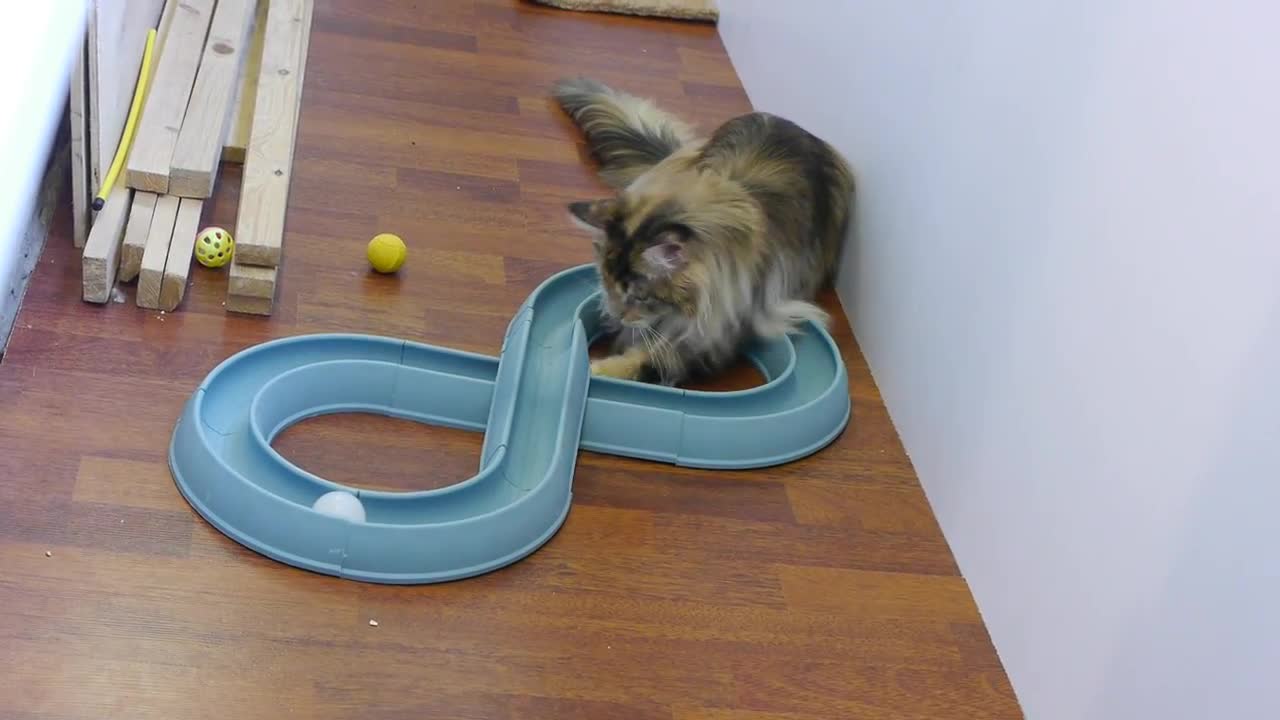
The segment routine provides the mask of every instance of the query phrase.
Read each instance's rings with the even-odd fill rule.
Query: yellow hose
[[[103,209],[107,197],[110,193],[128,154],[151,74],[151,61],[156,33],[156,29],[150,29],[148,33],[137,84],[123,134],[111,166],[99,192],[93,201],[92,206],[95,211]]]

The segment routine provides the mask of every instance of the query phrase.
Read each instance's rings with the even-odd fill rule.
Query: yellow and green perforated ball
[[[195,242],[195,257],[202,265],[212,268],[222,267],[231,261],[234,253],[234,241],[230,233],[219,227],[209,227],[200,232]]]
[[[400,237],[391,233],[380,233],[371,239],[367,248],[367,254],[368,260],[373,269],[380,273],[393,273],[399,270],[404,263],[407,255],[406,245]]]

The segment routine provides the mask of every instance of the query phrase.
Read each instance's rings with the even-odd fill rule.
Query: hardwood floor
[[[750,107],[712,27],[559,11],[511,0],[317,0],[277,310],[270,320],[224,314],[225,272],[196,267],[184,306],[164,315],[125,303],[82,304],[68,212],[59,217],[0,372],[0,720],[374,718],[685,720],[1003,719],[1020,717],[1011,689],[838,306],[827,297],[851,376],[854,413],[850,427],[831,448],[804,461],[760,472],[704,472],[582,453],[569,521],[547,546],[521,563],[478,579],[421,588],[364,585],[310,574],[258,557],[217,533],[190,510],[173,486],[164,459],[169,434],[188,394],[217,361],[272,337],[315,331],[354,331],[396,335],[473,351],[497,353],[510,314],[548,273],[591,259],[587,239],[568,224],[564,204],[602,193],[573,129],[545,98],[550,82],[581,71],[653,97],[707,127]],[[472,473],[481,436],[377,418],[346,416],[311,420],[286,432],[277,445],[301,466],[341,481],[376,487],[421,488],[452,483]],[[363,244],[381,230],[401,233],[411,250],[399,278],[367,273]],[[233,228],[239,172],[228,166],[204,221]],[[720,384],[741,387],[755,381],[745,370]]]

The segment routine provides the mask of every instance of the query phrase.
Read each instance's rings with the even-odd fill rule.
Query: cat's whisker
[[[654,339],[654,331],[647,327],[641,327],[641,335],[651,362],[662,376],[667,375],[667,369],[665,365],[665,359],[659,350],[655,345]]]
[[[670,354],[672,350],[669,341],[658,332],[646,326],[643,333],[645,339],[646,347],[653,363],[661,376],[665,378],[670,377],[674,370],[674,363]]]
[[[666,352],[674,353],[675,348],[665,336],[656,330],[649,330],[650,334],[659,350]]]

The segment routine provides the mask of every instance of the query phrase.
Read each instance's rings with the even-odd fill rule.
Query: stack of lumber
[[[227,310],[270,315],[275,293],[313,0],[167,0],[158,24],[150,79],[121,180],[114,186],[92,224],[82,259],[84,301],[107,303],[117,282],[137,281],[136,302],[139,307],[169,311],[178,307],[186,293],[204,204],[214,190],[221,161],[244,162],[242,190],[236,231],[237,253],[229,270]]]

